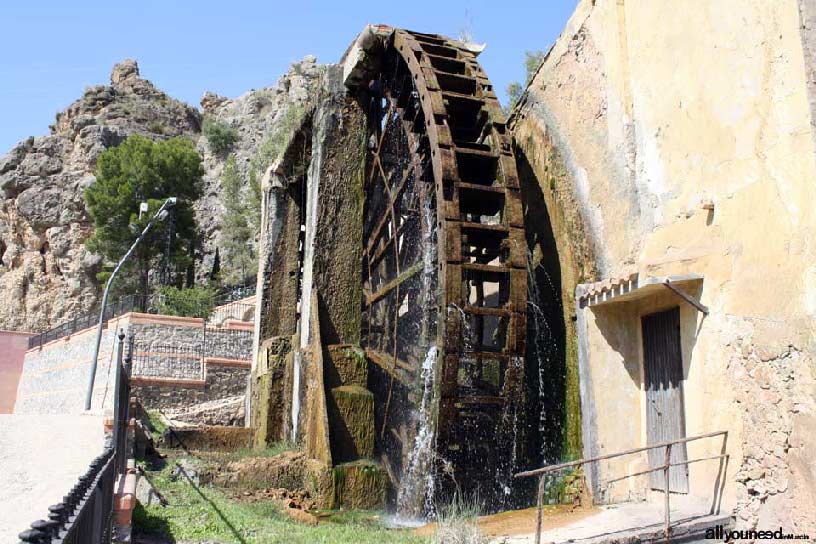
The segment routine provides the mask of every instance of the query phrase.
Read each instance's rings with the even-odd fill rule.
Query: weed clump
[[[480,511],[478,498],[468,499],[457,493],[449,504],[438,508],[438,517],[437,528],[434,540],[434,544],[488,544],[488,539],[482,533],[477,522]]]

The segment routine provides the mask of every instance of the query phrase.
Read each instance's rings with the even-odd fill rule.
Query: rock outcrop
[[[91,222],[84,205],[83,190],[95,181],[93,171],[98,157],[105,149],[117,145],[129,135],[137,133],[156,138],[198,134],[202,117],[195,109],[171,98],[140,77],[137,62],[129,60],[113,67],[110,85],[98,85],[87,88],[83,96],[58,115],[49,135],[29,138],[16,145],[0,162],[0,290],[5,302],[0,309],[0,326],[29,329],[44,327],[92,308],[97,302],[97,285],[94,279],[102,260],[85,249],[84,242],[91,233]]]
[[[226,154],[213,154],[204,137],[199,139],[198,148],[204,159],[205,175],[205,193],[197,204],[198,222],[203,236],[199,268],[200,275],[211,271],[213,258],[220,239],[220,218],[224,215],[219,182],[228,155],[234,156],[237,170],[247,186],[251,168],[265,164],[264,155],[274,150],[274,138],[292,129],[288,125],[299,111],[303,111],[312,97],[316,83],[322,69],[313,56],[306,56],[303,61],[293,64],[288,73],[282,76],[275,86],[249,91],[233,100],[208,92],[202,97],[201,102],[204,117],[227,125],[236,131],[238,138]],[[221,261],[222,270],[228,269],[230,263]],[[265,172],[256,172],[259,180]]]
[[[205,165],[204,194],[196,206],[202,238],[196,274],[203,276],[211,270],[211,260],[218,244],[223,207],[219,197],[219,179],[227,156],[213,154],[201,132],[203,118],[210,117],[233,127],[239,135],[230,152],[235,155],[237,168],[246,181],[251,162],[291,106],[308,100],[312,82],[320,70],[313,56],[297,64],[273,86],[248,92],[233,101],[207,92],[202,100],[203,113],[191,106],[170,97],[141,76],[136,61],[127,60],[114,66],[109,84],[88,87],[82,97],[57,115],[49,135],[26,138],[0,159],[0,292],[5,302],[0,308],[0,328],[36,330],[52,326],[90,310],[98,303],[99,287],[96,277],[102,258],[87,251],[83,243],[92,234],[92,224],[83,200],[84,189],[95,181],[93,173],[99,155],[106,149],[117,145],[131,134],[139,134],[155,139],[183,136],[192,138],[203,156]]]

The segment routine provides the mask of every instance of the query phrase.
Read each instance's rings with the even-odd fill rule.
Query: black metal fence
[[[123,343],[123,335],[120,331],[117,349],[117,373],[115,378],[114,419],[113,439],[116,449],[116,473],[122,475],[126,473],[128,454],[129,450],[128,445],[129,413],[131,390],[130,380],[132,371],[134,352],[134,336],[130,334],[127,341],[127,354],[123,361],[122,355]]]
[[[214,323],[222,323],[229,319],[240,321],[254,318],[254,305],[234,302],[255,294],[255,285],[246,285],[226,288],[209,300],[191,300],[190,317],[203,317]],[[160,314],[168,307],[167,298],[158,293],[149,296],[139,295],[126,295],[106,305],[103,319],[105,323],[112,319],[130,312],[136,312]],[[28,341],[28,348],[31,349],[70,335],[98,324],[101,310],[97,308],[90,312],[64,322],[37,335],[30,337]]]
[[[117,349],[117,368],[114,405],[114,423],[113,436],[109,439],[103,452],[91,462],[87,470],[63,498],[62,502],[49,507],[47,519],[41,519],[31,523],[30,528],[19,534],[20,543],[57,544],[108,544],[112,541],[115,485],[117,477],[126,473],[128,450],[127,443],[130,387],[129,380],[132,351],[132,336],[128,342],[128,356],[123,361],[124,334],[120,333]]]
[[[204,331],[204,338],[203,355],[207,357],[231,359],[251,359],[252,341],[253,334],[251,330],[229,329],[209,326],[205,326]]]
[[[172,379],[204,380],[204,358],[214,358],[240,360],[251,360],[253,334],[251,330],[225,328],[205,324],[200,336],[192,343],[165,343],[136,338],[132,359],[133,363],[132,376]]]
[[[141,377],[147,377],[181,379],[203,379],[203,355],[201,346],[152,343],[137,340],[133,358],[133,375]]]
[[[94,311],[65,322],[42,333],[28,339],[28,349],[40,346],[57,339],[65,337],[98,324],[100,315],[100,308]],[[106,305],[103,322],[130,312],[148,312],[152,307],[152,297],[146,297],[142,295],[128,295]]]

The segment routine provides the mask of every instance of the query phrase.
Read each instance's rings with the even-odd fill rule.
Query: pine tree
[[[251,222],[251,212],[243,194],[243,185],[241,177],[237,169],[234,156],[230,156],[225,165],[221,178],[221,186],[223,190],[223,201],[225,209],[221,233],[221,246],[224,250],[223,263],[219,262],[225,282],[229,284],[241,283],[256,273],[257,266],[255,254],[252,248],[254,233]]]
[[[168,197],[175,196],[178,201],[173,211],[174,221],[171,260],[176,273],[176,282],[183,281],[184,275],[192,264],[191,249],[195,239],[196,227],[192,205],[201,196],[201,180],[204,173],[200,157],[190,140],[179,137],[157,143],[140,135],[132,135],[118,146],[105,151],[100,155],[95,172],[96,181],[85,190],[85,200],[94,224],[94,233],[86,244],[90,250],[103,255],[109,268],[98,275],[98,280],[105,281],[110,273],[110,267],[120,260],[143,229]],[[157,265],[166,248],[166,224],[158,223],[140,244],[127,267],[131,272],[122,274],[117,291],[148,294],[150,273]],[[142,202],[148,202],[148,211],[139,218],[139,207]]]

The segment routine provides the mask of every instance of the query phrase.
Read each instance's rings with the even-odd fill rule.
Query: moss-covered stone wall
[[[538,361],[528,353],[526,398],[532,404],[540,386],[544,387],[544,433],[541,446],[548,461],[578,458],[582,455],[580,401],[578,375],[578,351],[575,324],[575,288],[578,283],[596,280],[597,270],[592,243],[588,236],[574,194],[575,181],[570,176],[556,146],[551,141],[545,127],[533,118],[519,117],[512,126],[515,151],[524,205],[525,227],[528,239],[530,279],[539,295],[538,306],[547,325],[536,329],[534,319],[528,319],[528,347],[535,348],[537,335],[547,336],[539,340],[548,351],[543,384],[535,380]],[[536,432],[538,408],[527,411],[528,431]]]

